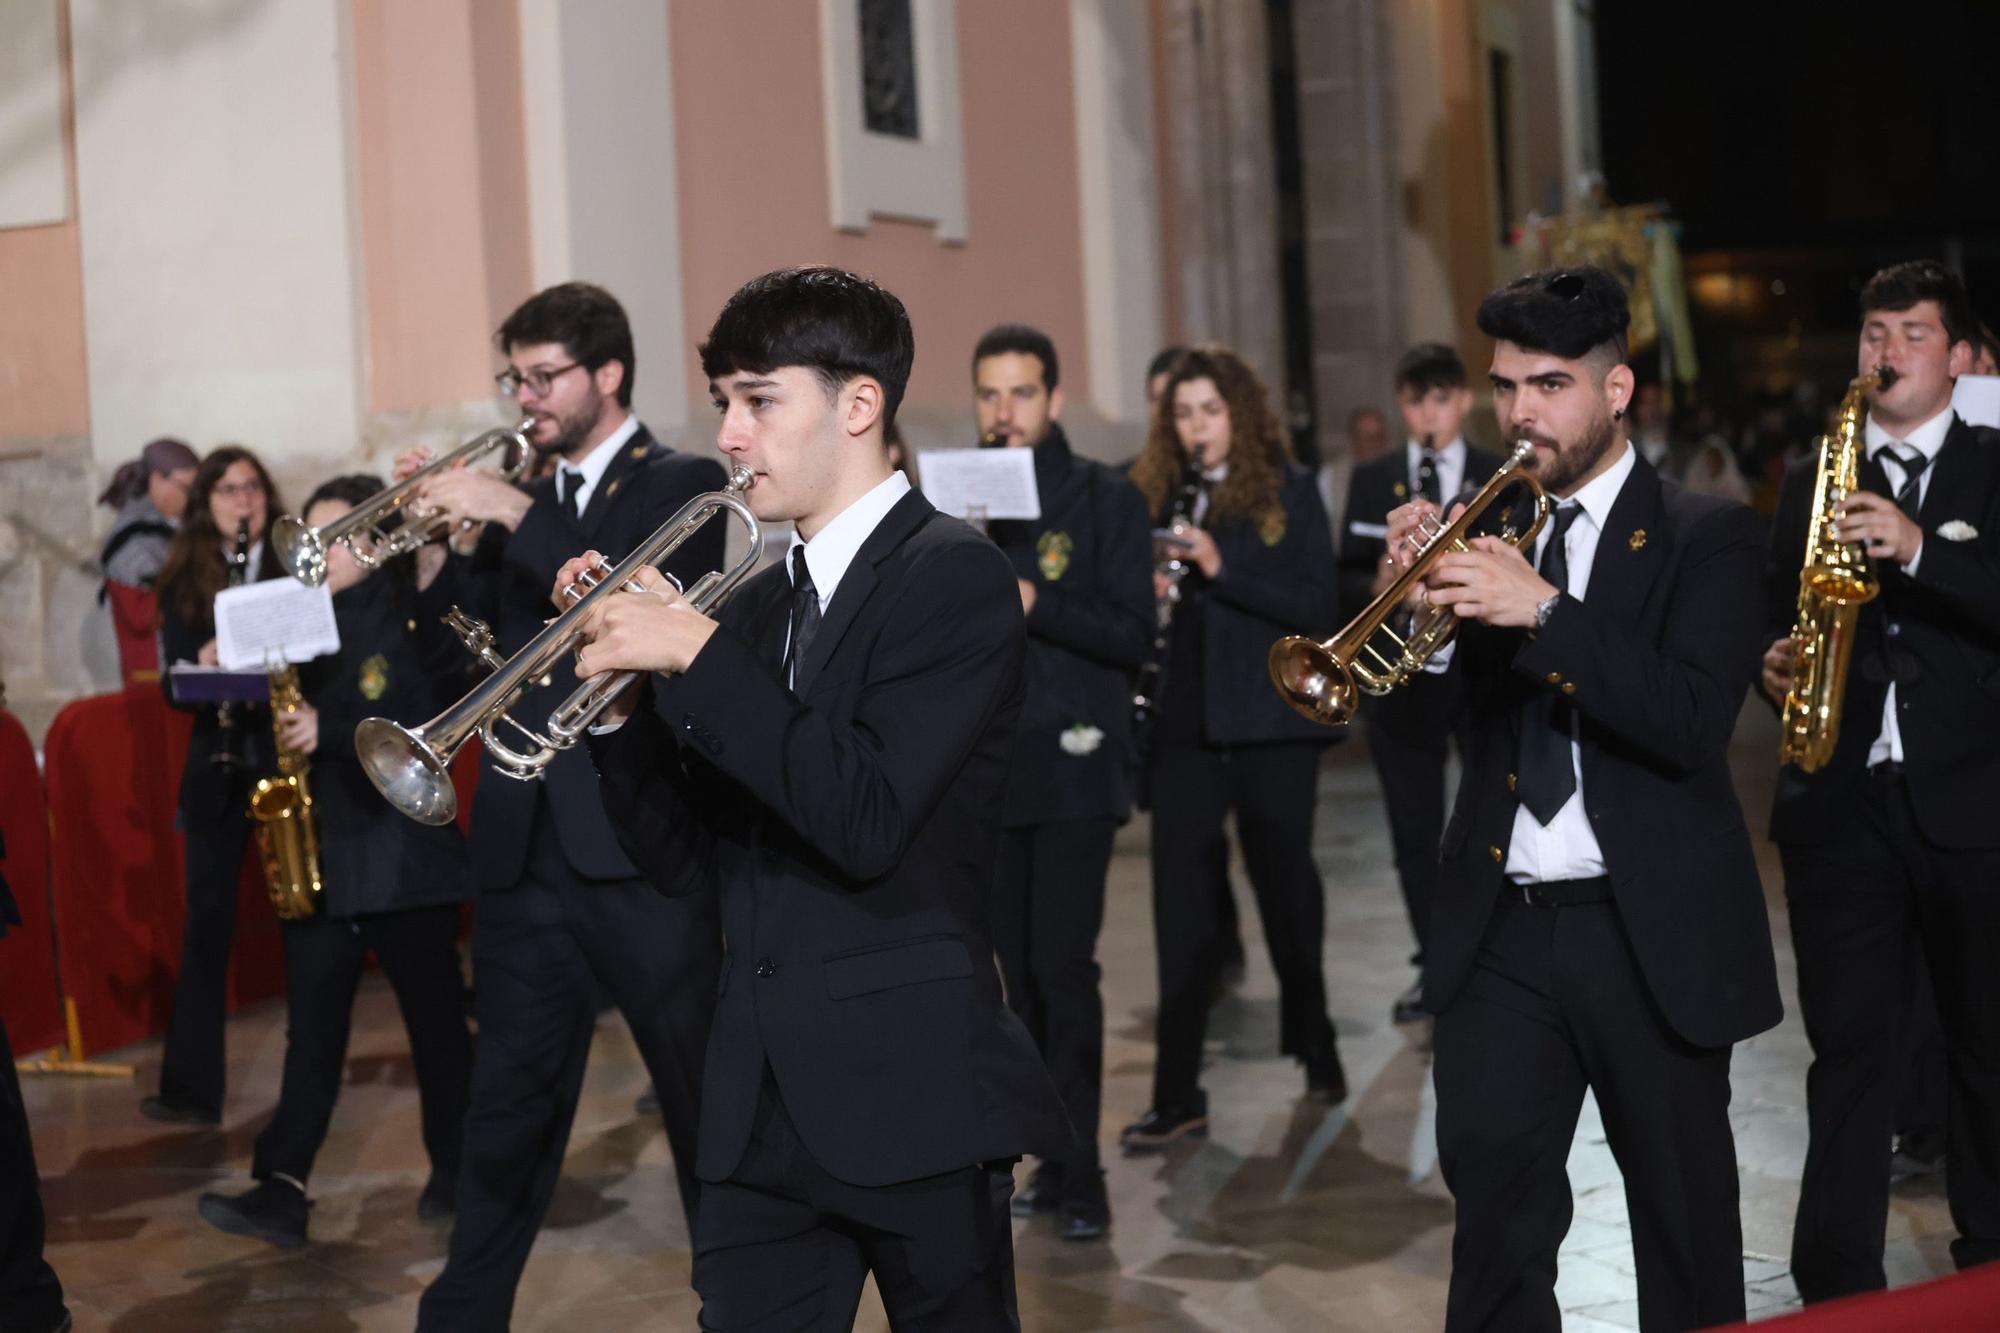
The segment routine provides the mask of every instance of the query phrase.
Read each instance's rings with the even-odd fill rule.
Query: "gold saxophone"
[[[1835,540],[1836,516],[1858,486],[1867,395],[1894,382],[1895,371],[1885,365],[1853,379],[1842,402],[1834,432],[1819,438],[1817,473],[1800,582],[1797,620],[1791,636],[1796,646],[1792,682],[1782,708],[1780,762],[1797,764],[1804,772],[1815,772],[1830,760],[1837,746],[1843,697],[1860,607],[1878,595],[1880,583],[1859,544]]]
[[[322,890],[316,825],[308,783],[309,761],[304,753],[285,745],[282,719],[304,706],[295,668],[286,664],[270,671],[270,704],[278,752],[279,775],[260,779],[252,793],[250,805],[271,900],[278,917],[285,920],[306,920],[316,915]]]

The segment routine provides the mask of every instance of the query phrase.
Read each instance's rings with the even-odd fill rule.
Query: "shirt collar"
[[[828,605],[844,573],[879,523],[911,489],[907,476],[898,470],[852,503],[824,527],[809,543],[794,528],[786,557],[786,568],[789,577],[794,566],[791,550],[803,547],[807,566],[822,607]]]
[[[1955,418],[1954,409],[1949,405],[1900,440],[1901,443],[1918,450],[1927,460],[1934,461],[1942,447]],[[1876,423],[1871,414],[1864,428],[1864,441],[1867,454],[1871,459],[1898,439]]]
[[[563,460],[559,462],[558,471],[580,475],[585,495],[594,495],[596,486],[617,456],[621,447],[636,435],[640,424],[636,416],[628,413],[620,427],[598,445],[579,464]]]
[[[1605,528],[1612,508],[1627,479],[1637,465],[1638,454],[1628,440],[1621,440],[1622,456],[1605,472],[1581,488],[1571,499],[1578,503],[1597,531],[1602,532]]]
[[[1434,447],[1434,455],[1441,462],[1448,459],[1456,461],[1462,460],[1467,446],[1461,434],[1443,446]],[[1414,468],[1421,459],[1423,450],[1421,440],[1411,438],[1406,440],[1406,454],[1409,465]]]

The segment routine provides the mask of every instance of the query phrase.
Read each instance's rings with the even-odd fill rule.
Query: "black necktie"
[[[793,588],[789,638],[783,668],[788,684],[793,681],[796,665],[802,660],[821,621],[820,601],[807,564],[804,545],[792,548]]]
[[[565,467],[559,470],[557,479],[559,501],[573,521],[580,521],[580,492],[583,479],[581,473]]]
[[[1421,450],[1418,471],[1418,493],[1421,498],[1435,505],[1441,504],[1441,486],[1435,451],[1428,449]]]
[[[1571,752],[1572,709],[1548,687],[1542,687],[1524,706],[1517,759],[1517,795],[1539,823],[1546,826],[1574,793],[1576,784]],[[1558,506],[1551,534],[1539,562],[1540,575],[1560,591],[1567,592],[1568,570],[1566,534],[1581,512],[1580,504],[1572,502]]]
[[[1912,521],[1919,521],[1919,513],[1922,475],[1931,461],[1926,455],[1912,448],[1906,452],[1901,448],[1891,446],[1892,455],[1902,468],[1905,481],[1896,489],[1895,502]]]

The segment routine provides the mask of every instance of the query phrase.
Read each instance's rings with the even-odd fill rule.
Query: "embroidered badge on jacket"
[[[1050,582],[1059,581],[1065,574],[1070,564],[1074,546],[1073,540],[1067,532],[1057,531],[1044,532],[1037,541],[1037,566],[1042,577]]]
[[[1275,512],[1265,516],[1259,523],[1259,535],[1264,544],[1270,547],[1275,547],[1283,541],[1288,530],[1285,515],[1281,512]]]
[[[367,658],[359,668],[357,686],[363,697],[372,702],[380,700],[386,691],[389,681],[388,663],[385,656],[378,653]]]
[[[1647,540],[1647,535],[1644,528],[1635,529],[1628,540],[1629,549],[1636,552],[1644,548]]]

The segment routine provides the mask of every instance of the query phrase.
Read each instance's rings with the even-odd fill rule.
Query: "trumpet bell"
[[[320,534],[297,517],[287,514],[276,519],[270,527],[274,553],[284,569],[301,582],[311,587],[323,586],[327,575],[326,548]]]
[[[1267,661],[1274,686],[1294,709],[1314,721],[1328,725],[1342,725],[1352,720],[1358,705],[1359,693],[1351,670],[1319,641],[1297,635],[1285,637],[1274,644]]]
[[[355,735],[357,756],[368,776],[385,799],[401,813],[424,824],[445,825],[457,817],[458,801],[447,760],[428,742],[421,729],[410,729],[385,718],[369,718],[358,725]]]

